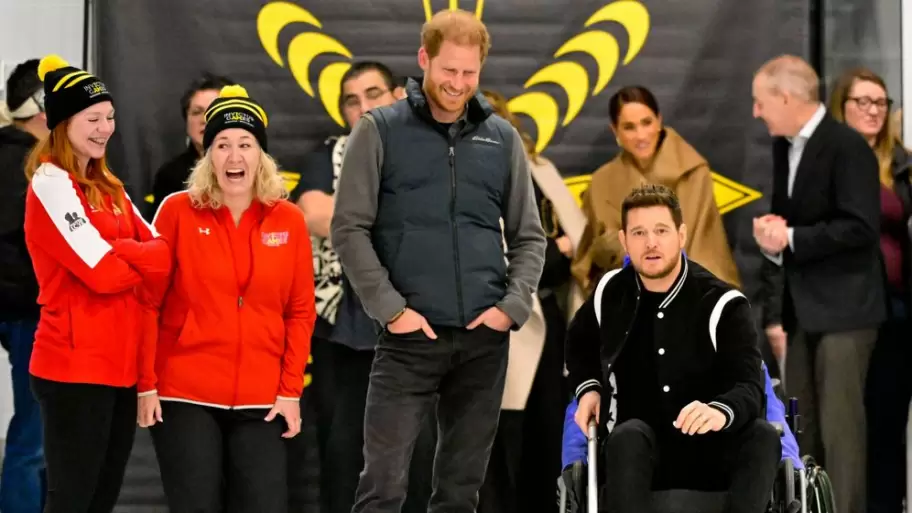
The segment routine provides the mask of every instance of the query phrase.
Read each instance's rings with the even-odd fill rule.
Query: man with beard
[[[477,89],[481,67],[490,45],[485,24],[466,11],[441,11],[423,26],[418,60],[425,77],[407,81],[407,100],[369,111],[354,127],[346,148],[331,227],[332,241],[345,273],[369,315],[384,327],[376,347],[364,416],[364,466],[353,513],[398,512],[406,494],[408,469],[415,441],[426,418],[436,410],[439,436],[433,471],[434,486],[428,512],[464,513],[475,512],[497,425],[503,393],[510,329],[519,329],[528,318],[544,261],[545,243],[521,136],[505,119],[498,117]],[[505,239],[508,264],[503,260]]]
[[[599,433],[608,436],[603,446],[606,512],[620,513],[649,511],[652,490],[683,489],[730,492],[732,513],[760,513],[765,510],[781,456],[780,436],[762,416],[764,382],[757,334],[746,297],[682,254],[687,234],[678,200],[669,187],[647,184],[632,191],[622,203],[620,241],[632,264],[606,274],[570,324],[566,346],[569,381],[579,402],[575,421],[585,433],[592,418],[599,422]],[[609,434],[608,403],[603,404],[602,389],[613,372],[618,415]]]
[[[307,159],[301,170],[301,178],[289,198],[304,211],[313,244],[316,305],[318,315],[311,347],[313,362],[308,368],[313,380],[302,398],[302,411],[314,413],[304,418],[305,423],[315,420],[320,464],[320,502],[323,513],[347,513],[351,511],[360,472],[363,467],[363,420],[370,372],[380,326],[365,313],[360,301],[343,274],[339,261],[330,241],[330,223],[334,210],[334,198],[348,135],[328,137]],[[371,109],[391,104],[404,96],[402,88],[397,86],[392,71],[384,64],[374,61],[354,62],[341,79],[340,110],[348,127],[354,126],[363,114]],[[430,460],[433,455],[434,418],[429,418],[417,443],[416,458],[421,460],[412,476],[404,512],[425,512],[430,491]],[[305,503],[306,486],[290,486],[291,510],[300,511]],[[312,449],[309,437],[301,436],[289,441],[291,455],[303,454]],[[303,478],[291,477],[290,483],[304,482]],[[293,457],[288,461],[299,461],[307,457]],[[305,469],[293,468],[292,474]]]

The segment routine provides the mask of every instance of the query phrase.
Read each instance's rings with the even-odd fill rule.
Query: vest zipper
[[[455,263],[456,287],[459,317],[462,325],[466,325],[467,321],[465,317],[463,301],[463,294],[461,282],[461,272],[456,217],[456,201],[457,197],[455,159],[455,152],[452,140],[451,139],[449,149],[449,163],[451,179],[451,205],[450,212]]]

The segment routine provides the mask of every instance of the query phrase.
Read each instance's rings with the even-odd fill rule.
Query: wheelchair
[[[767,508],[766,513],[835,513],[833,490],[829,477],[823,468],[818,465],[809,454],[800,458],[800,466],[790,457],[783,457]],[[596,465],[587,465],[587,462],[598,461],[597,426],[593,420],[589,426],[586,461],[579,459],[567,467],[558,479],[558,504],[560,513],[598,513],[598,500],[599,484]],[[659,513],[719,512],[726,511],[729,498],[727,492],[705,492],[689,490],[654,491],[652,495],[653,511]],[[800,416],[797,410],[797,400],[791,397],[784,417],[789,430],[779,422],[771,422],[782,437],[800,433]],[[767,401],[780,401],[775,395]]]

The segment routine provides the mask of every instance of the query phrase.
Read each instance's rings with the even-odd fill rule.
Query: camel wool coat
[[[721,279],[737,288],[742,285],[714,196],[709,163],[672,128],[665,127],[655,158],[649,169],[641,172],[624,151],[594,172],[588,189],[583,198],[583,207],[588,223],[572,266],[572,275],[587,294],[604,273],[622,267],[625,253],[618,239],[618,233],[621,228],[621,208],[624,198],[636,187],[651,183],[664,185],[672,189],[679,199],[687,232],[685,251],[690,259],[697,262]]]

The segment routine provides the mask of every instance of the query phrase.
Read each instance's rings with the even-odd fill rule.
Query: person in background
[[[801,404],[803,430],[799,435],[799,446],[825,467],[833,482],[836,511],[865,512],[866,426],[864,404],[866,374],[879,327],[886,317],[886,300],[880,242],[881,221],[879,167],[875,154],[858,132],[834,120],[819,100],[819,78],[811,66],[800,57],[785,55],[769,60],[756,73],[752,85],[755,117],[763,120],[772,136],[773,168],[772,212],[754,220],[753,235],[764,256],[763,280],[776,285],[766,288],[768,296],[763,298],[766,332],[777,358],[785,361],[784,389]]]
[[[640,86],[628,86],[621,89],[608,100],[612,131],[616,136],[620,154],[593,173],[590,185],[584,196],[584,207],[588,220],[588,225],[572,267],[574,276],[581,286],[588,292],[602,274],[622,266],[624,253],[618,239],[620,219],[620,206],[625,196],[635,187],[649,183],[665,185],[673,190],[682,203],[689,234],[685,251],[688,257],[704,266],[721,279],[736,287],[740,287],[740,278],[714,197],[710,166],[706,160],[673,129],[664,124],[657,101],[649,90]]]
[[[111,512],[116,503],[136,432],[137,383],[142,377],[138,361],[146,347],[142,320],[147,309],[145,289],[166,284],[171,255],[166,244],[145,221],[106,162],[106,146],[115,129],[113,98],[102,81],[90,74],[69,65],[57,55],[50,55],[41,60],[36,71],[44,86],[48,136],[40,140],[27,159],[26,175],[30,182],[25,209],[25,239],[38,282],[41,311],[30,364],[32,390],[41,407],[48,489],[44,513]]]
[[[536,152],[531,138],[522,128],[517,117],[508,110],[506,97],[493,90],[483,90],[484,95],[496,114],[509,122],[521,135],[531,174],[536,199],[546,237],[545,261],[530,319],[522,328],[510,334],[510,352],[501,418],[479,505],[479,512],[545,511],[553,496],[553,484],[561,472],[562,413],[566,405],[567,395],[564,376],[564,340],[568,307],[583,294],[571,278],[570,264],[586,224],[586,218],[552,162]]]
[[[330,223],[334,212],[335,196],[348,135],[328,137],[309,157],[291,197],[303,211],[310,227],[314,251],[317,317],[312,348],[314,362],[310,368],[313,379],[310,400],[314,401],[321,457],[321,501],[324,513],[350,513],[353,504],[360,472],[363,468],[363,422],[369,378],[380,326],[369,317],[344,274],[330,240]],[[341,79],[340,109],[348,127],[353,127],[368,110],[395,103],[401,90],[389,68],[376,60],[355,62]],[[430,476],[436,423],[430,415],[417,442],[410,473],[409,492],[403,511],[425,512],[430,494]],[[304,441],[293,440],[290,444],[299,445]]]
[[[184,120],[187,139],[187,146],[185,150],[161,166],[154,175],[152,192],[153,196],[152,213],[156,213],[163,199],[172,193],[184,190],[191,171],[199,158],[203,155],[202,143],[205,126],[204,116],[207,108],[218,95],[221,88],[234,83],[230,78],[205,72],[191,83],[180,99],[181,116]]]
[[[491,43],[483,23],[465,10],[437,12],[422,28],[418,62],[425,76],[407,81],[407,99],[366,113],[354,127],[344,154],[331,230],[332,241],[346,276],[370,316],[385,327],[377,343],[366,403],[363,467],[353,513],[398,512],[405,497],[412,450],[426,417],[436,411],[439,437],[434,463],[430,512],[474,513],[497,427],[507,363],[509,330],[521,328],[528,318],[544,260],[545,244],[523,143],[519,133],[493,111],[477,90],[482,65]]]
[[[905,438],[909,406],[912,399],[912,380],[908,371],[912,363],[912,347],[908,340],[912,327],[911,305],[912,255],[909,223],[912,216],[912,183],[910,179],[912,157],[898,138],[888,117],[892,103],[883,79],[868,69],[858,68],[845,72],[835,84],[830,101],[830,111],[836,120],[845,123],[862,135],[877,156],[880,182],[880,246],[885,272],[885,285],[888,301],[887,320],[881,327],[871,357],[867,380],[865,398],[867,417],[868,448],[867,465],[868,470],[867,513],[898,513],[902,512],[906,481]]]
[[[7,513],[38,513],[42,510],[46,489],[44,485],[44,459],[42,449],[40,408],[29,388],[29,363],[40,311],[38,303],[38,285],[26,244],[24,229],[25,200],[28,187],[25,171],[26,157],[36,142],[49,136],[44,105],[44,89],[37,73],[39,61],[33,58],[18,65],[6,81],[7,105],[13,123],[0,129],[0,338],[9,353],[11,371],[14,411],[7,431],[0,485],[0,511]]]
[[[206,111],[203,155],[191,172],[188,190],[166,196],[153,223],[172,249],[174,265],[170,286],[155,291],[154,300],[163,296],[155,355],[144,355],[147,379],[139,381],[139,424],[151,431],[170,511],[220,513],[224,508],[241,513],[285,513],[288,508],[285,440],[300,432],[300,400],[315,317],[313,271],[310,237],[304,216],[292,203],[283,200],[287,194],[276,164],[267,152],[267,115],[240,85],[225,86]]]

